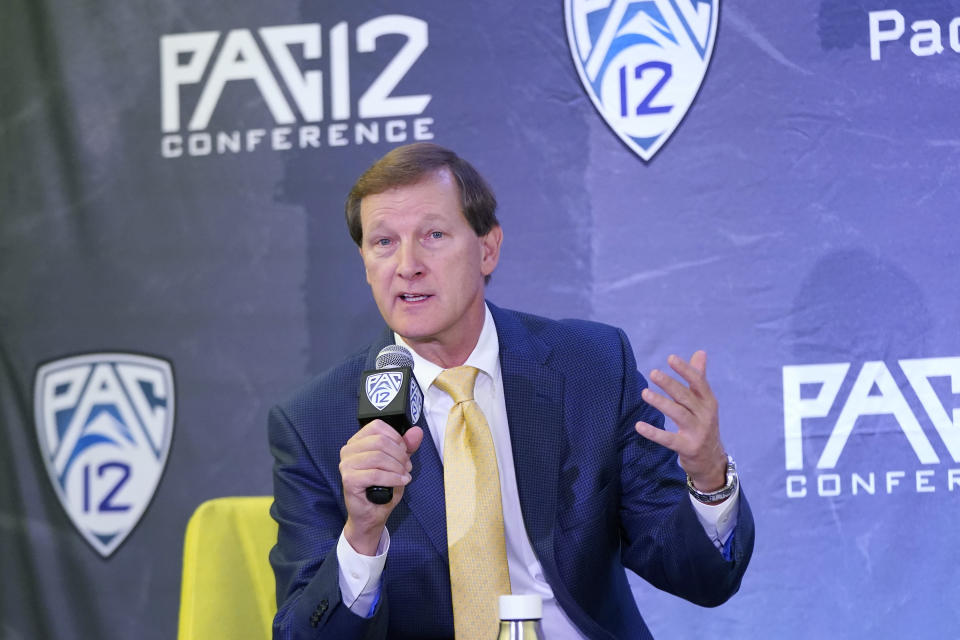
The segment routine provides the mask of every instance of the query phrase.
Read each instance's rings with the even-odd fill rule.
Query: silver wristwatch
[[[738,478],[735,461],[731,456],[727,455],[726,480],[726,484],[721,488],[715,491],[706,493],[700,491],[695,487],[691,478],[687,474],[687,487],[691,495],[700,502],[705,503],[715,503],[720,502],[730,497],[736,491],[738,484]]]

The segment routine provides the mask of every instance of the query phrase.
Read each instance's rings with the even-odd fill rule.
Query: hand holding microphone
[[[392,426],[402,437],[408,429],[419,421],[423,405],[423,395],[412,372],[414,361],[409,351],[401,345],[387,345],[378,354],[374,370],[365,371],[361,378],[358,403],[358,421],[361,427],[376,419],[381,420]],[[376,504],[387,504],[393,499],[393,491],[391,487],[371,486],[366,489],[367,500]]]
[[[413,425],[417,422],[422,404],[422,395],[412,374],[412,357],[404,347],[390,345],[377,356],[376,369],[363,372],[358,400],[358,421],[361,427],[341,449],[339,467],[347,513],[344,535],[355,550],[366,555],[374,555],[385,524],[397,501],[394,496],[410,481],[411,464],[410,457],[420,446],[423,436],[421,428]]]

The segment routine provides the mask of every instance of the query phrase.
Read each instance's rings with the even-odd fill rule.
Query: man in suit
[[[705,377],[706,355],[698,351],[689,362],[672,355],[668,363],[680,380],[656,369],[650,377],[667,395],[651,391],[638,371],[624,332],[595,322],[551,320],[498,308],[484,299],[484,286],[497,265],[503,234],[496,217],[493,193],[475,170],[451,151],[426,143],[393,149],[355,183],[347,202],[347,224],[361,254],[373,296],[388,328],[379,339],[321,375],[270,413],[270,441],[275,460],[275,500],[272,513],[279,524],[278,542],[270,556],[277,578],[278,610],[274,625],[274,638],[444,638],[468,636],[450,586],[463,584],[448,556],[448,518],[454,496],[444,495],[444,462],[456,436],[446,418],[457,404],[441,382],[446,371],[466,365],[477,376],[472,396],[485,417],[499,481],[497,511],[500,552],[477,549],[482,569],[504,555],[502,573],[514,593],[538,593],[543,599],[545,636],[559,638],[650,638],[628,584],[624,566],[658,587],[703,606],[717,606],[737,591],[753,547],[753,520],[733,467],[720,442],[716,401]],[[357,391],[362,371],[372,368],[379,349],[395,342],[412,350],[415,374],[425,394],[423,417],[402,436],[378,419],[356,430]],[[391,502],[372,504],[364,493],[368,486],[395,487]],[[488,628],[476,633],[492,638],[496,630],[495,602]],[[678,425],[676,433],[663,430],[664,412]]]

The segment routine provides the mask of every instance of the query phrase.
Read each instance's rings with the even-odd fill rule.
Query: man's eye
[[[377,240],[376,240],[375,244],[378,246],[385,247],[389,245],[390,243],[390,239],[386,238],[382,238]]]
[[[443,232],[439,231],[434,231],[429,235],[434,239],[440,239],[444,236]]]

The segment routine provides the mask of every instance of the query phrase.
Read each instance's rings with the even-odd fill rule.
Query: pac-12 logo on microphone
[[[381,411],[392,402],[401,388],[403,380],[403,374],[399,371],[390,371],[373,374],[367,377],[365,386],[367,398],[374,407],[379,411]]]
[[[714,45],[718,20],[719,0],[565,0],[565,17],[568,42],[580,79],[597,110],[622,141],[644,160],[649,161],[677,128],[695,98],[708,67]]]
[[[122,353],[93,353],[50,362],[38,368],[34,387],[35,421],[42,458],[60,502],[75,526],[92,547],[105,558],[111,555],[135,527],[153,496],[167,461],[174,424],[174,386],[171,366],[167,361],[152,357]]]
[[[411,419],[412,423],[416,424],[419,421],[423,405],[423,394],[418,385],[415,379],[411,379],[409,394]]]

